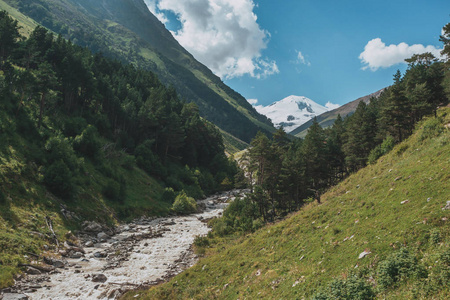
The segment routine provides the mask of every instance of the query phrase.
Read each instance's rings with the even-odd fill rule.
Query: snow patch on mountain
[[[306,97],[292,95],[266,106],[258,105],[259,106],[254,106],[257,111],[271,119],[277,129],[283,126],[284,130],[289,133],[298,127],[316,116],[339,107],[339,105],[328,102],[325,106],[323,106]]]

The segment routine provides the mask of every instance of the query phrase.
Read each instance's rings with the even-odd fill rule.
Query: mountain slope
[[[235,238],[215,238],[210,240],[211,247],[206,247],[206,257],[201,259],[196,266],[175,277],[169,282],[145,292],[130,292],[125,299],[132,299],[138,293],[141,299],[217,299],[312,299],[336,299],[338,294],[360,299],[371,299],[374,295],[384,299],[448,299],[450,292],[449,278],[450,270],[450,229],[448,225],[450,178],[450,131],[443,126],[450,127],[450,108],[439,111],[440,119],[431,118],[418,124],[416,132],[409,139],[395,147],[388,155],[381,157],[377,163],[359,171],[322,196],[322,204],[311,203],[289,218],[273,225],[267,226],[252,234]]]
[[[222,129],[247,142],[255,135],[258,130],[272,131],[273,127],[267,119],[259,114],[243,97],[228,87],[206,67],[194,59],[173,37],[148,9],[143,0],[114,0],[104,1],[82,0],[38,0],[31,3],[23,1],[1,0],[18,9],[25,15],[55,32],[69,38],[77,44],[88,47],[95,52],[102,52],[106,55],[120,60],[124,62],[130,62],[138,66],[155,72],[166,85],[173,85],[181,96],[189,102],[195,102],[199,107],[201,115],[211,121]]]
[[[319,124],[324,128],[332,126],[338,115],[340,114],[343,119],[346,116],[354,113],[360,101],[364,101],[365,103],[369,103],[372,97],[378,98],[385,89],[382,89],[378,91],[367,96],[361,97],[342,106],[336,109],[325,112],[317,117]],[[289,133],[298,137],[302,138],[306,136],[307,129],[312,125],[312,119],[292,131]]]
[[[255,107],[257,111],[271,119],[277,129],[282,126],[285,130],[288,133],[315,117],[327,112],[330,109],[318,104],[312,100],[302,96],[291,95],[279,101],[273,103],[267,106],[257,106]]]

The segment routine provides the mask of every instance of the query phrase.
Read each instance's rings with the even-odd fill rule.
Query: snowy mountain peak
[[[255,109],[260,113],[269,117],[277,128],[283,126],[286,132],[290,132],[311,119],[323,113],[336,108],[338,106],[329,102],[326,106],[323,106],[306,97],[292,95],[266,106],[255,106]]]

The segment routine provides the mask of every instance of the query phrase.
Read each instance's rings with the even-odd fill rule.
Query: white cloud
[[[392,44],[387,46],[379,37],[368,42],[364,50],[358,57],[365,66],[361,69],[365,70],[369,68],[370,70],[375,71],[381,68],[386,68],[401,63],[405,63],[405,59],[409,58],[415,54],[421,54],[426,52],[430,52],[439,59],[441,56],[440,51],[443,50],[431,45],[426,46],[419,44],[409,45],[405,43],[401,43],[397,45]]]
[[[301,51],[296,51],[297,53],[297,58],[296,63],[299,64],[305,64],[303,65],[311,66],[311,63],[305,59],[305,58]]]
[[[258,100],[256,99],[247,99],[248,102],[252,105],[256,105],[258,102]]]
[[[333,110],[338,108],[341,106],[338,104],[334,104],[330,102],[327,102],[325,105],[325,107],[329,110]]]
[[[181,24],[181,29],[172,33],[179,43],[189,51],[194,57],[207,66],[218,76],[226,78],[238,77],[247,74],[256,78],[262,78],[279,72],[276,62],[262,57],[261,53],[266,47],[271,34],[260,28],[257,22],[257,17],[253,12],[255,5],[252,0],[145,0],[151,12],[162,15],[164,10],[174,12]],[[167,22],[166,16],[158,16],[160,20]]]

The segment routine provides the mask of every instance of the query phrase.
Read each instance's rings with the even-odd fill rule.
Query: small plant
[[[440,243],[441,241],[441,235],[439,229],[435,228],[436,229],[431,230],[430,235],[430,240],[433,245],[436,245]]]

